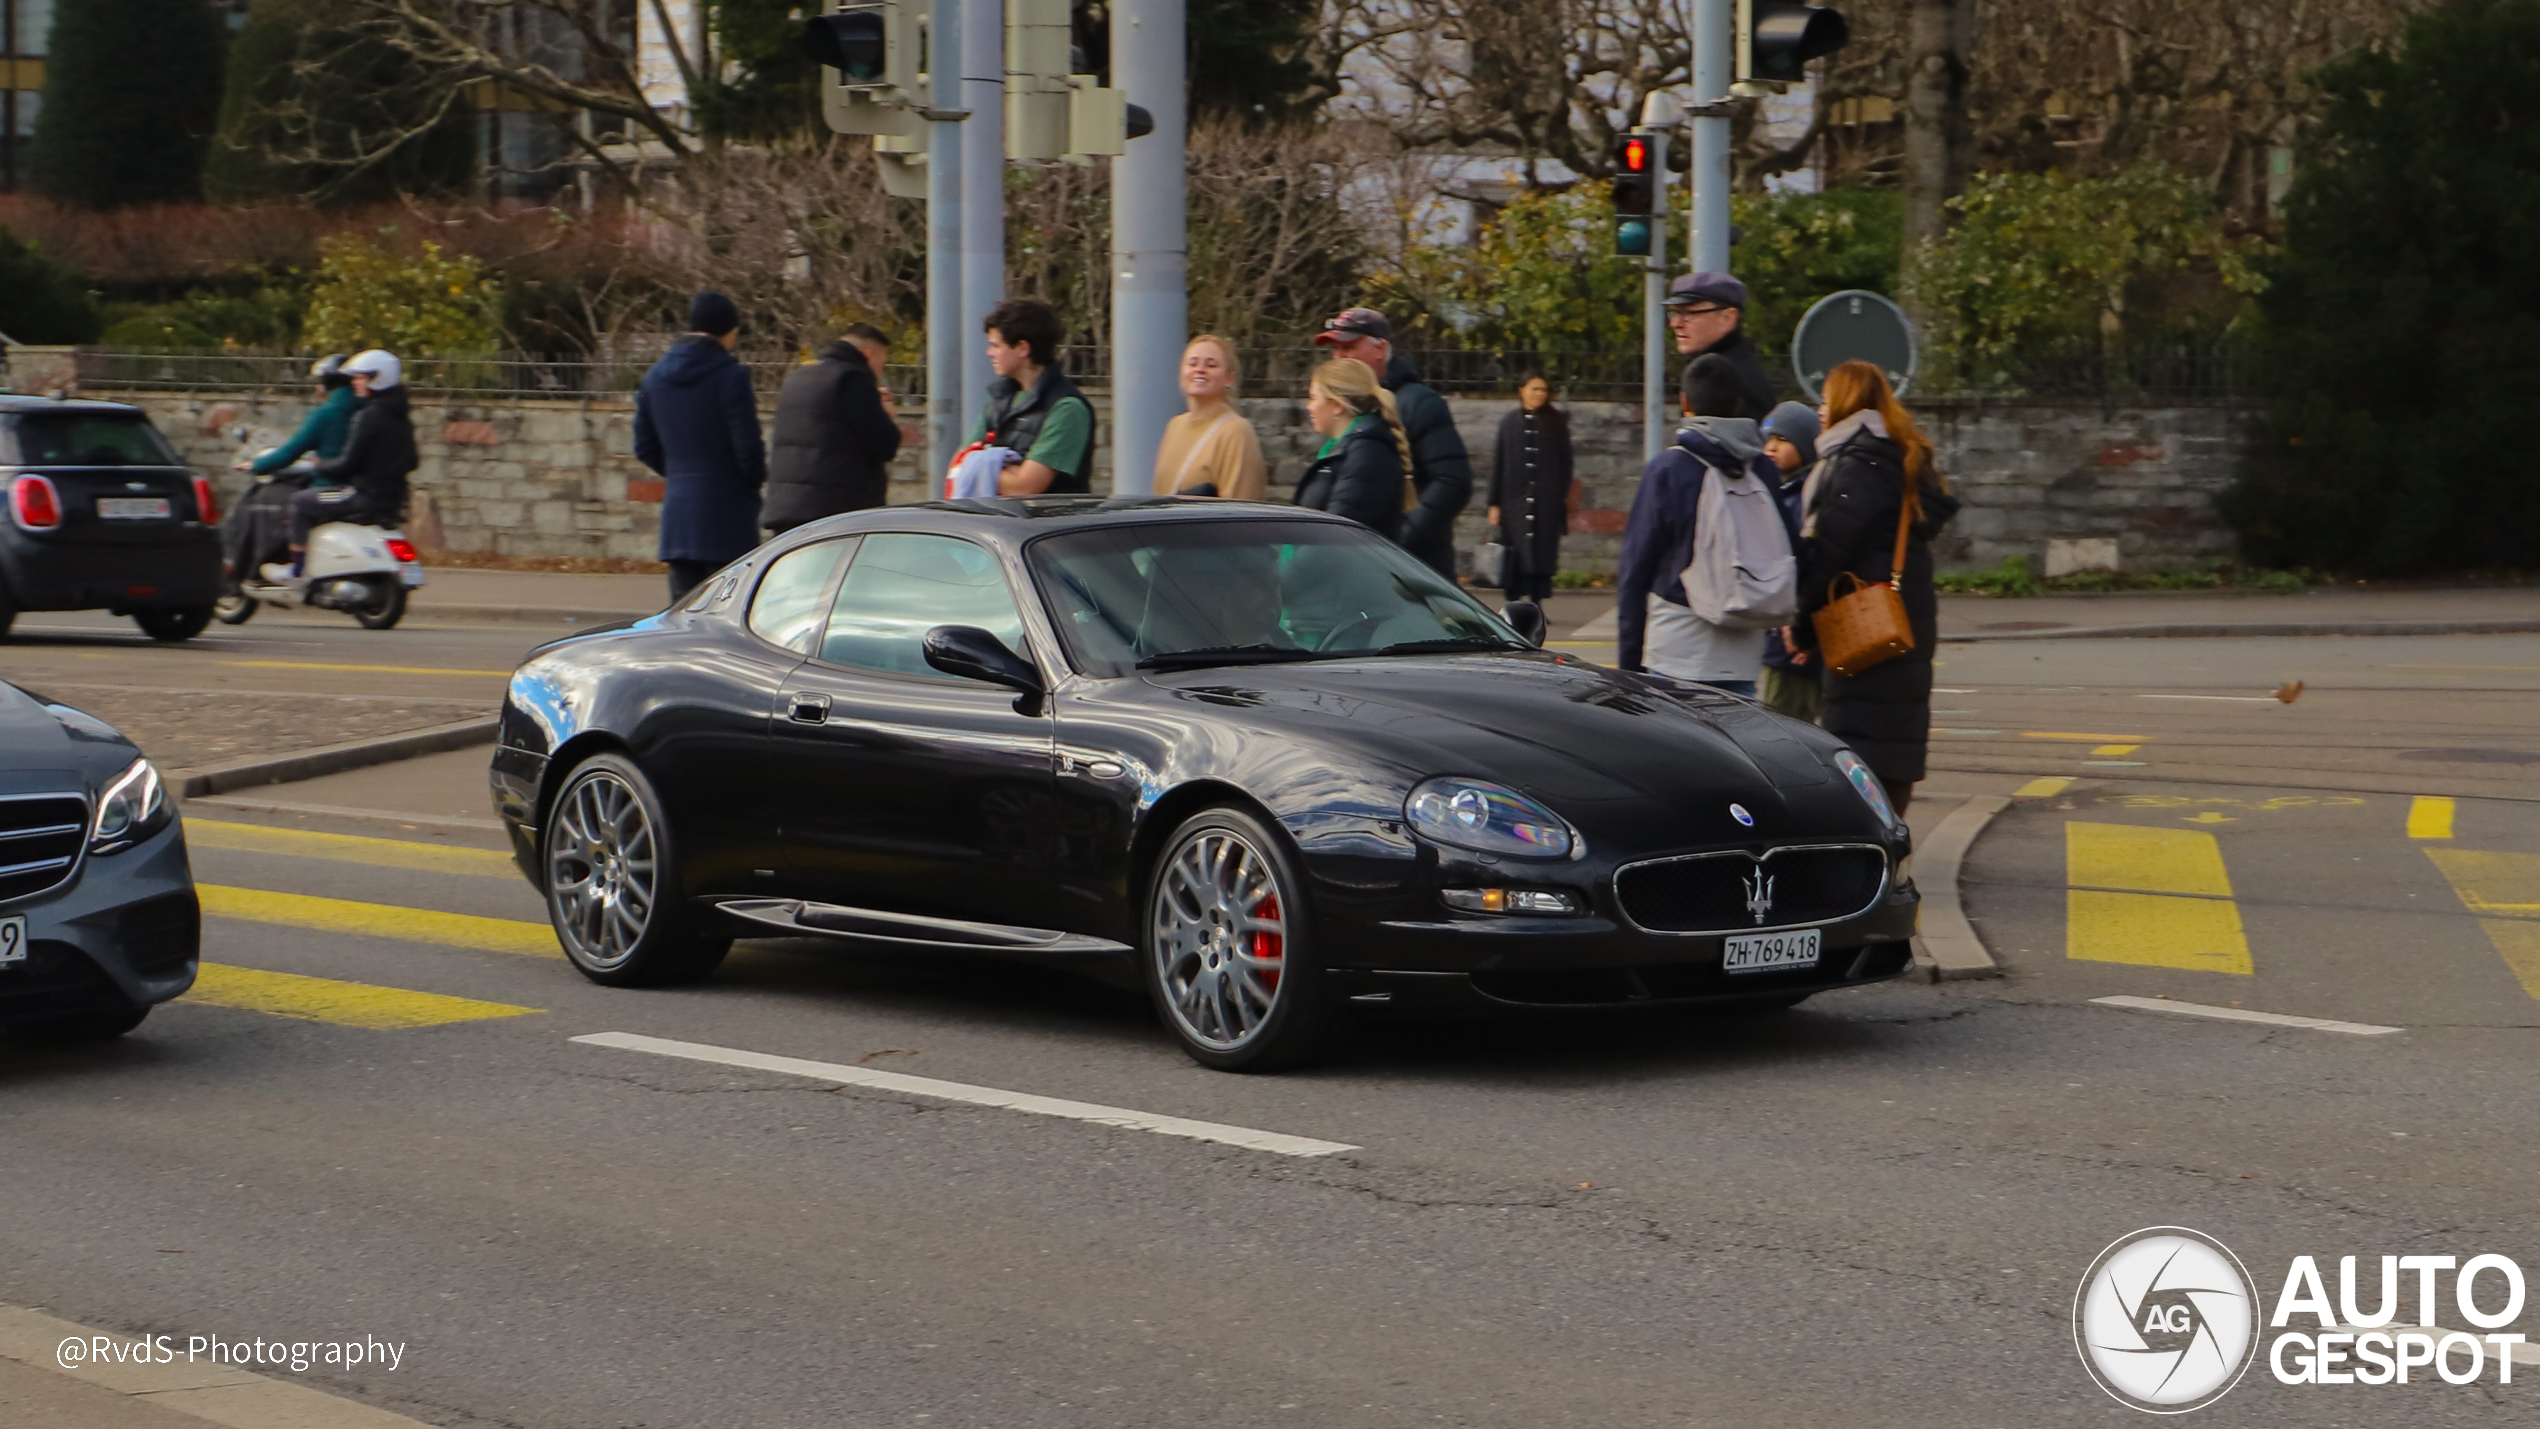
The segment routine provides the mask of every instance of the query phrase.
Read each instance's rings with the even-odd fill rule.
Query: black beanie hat
[[[738,308],[730,298],[718,292],[709,290],[697,293],[688,307],[687,320],[688,330],[718,337],[736,330],[740,323]]]
[[[1739,414],[1744,400],[1743,387],[1737,367],[1728,359],[1716,353],[1707,353],[1696,357],[1684,367],[1680,383],[1681,396],[1692,414],[1699,416],[1725,417]]]

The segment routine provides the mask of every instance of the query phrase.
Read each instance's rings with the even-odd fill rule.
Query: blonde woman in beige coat
[[[1186,412],[1171,419],[1160,444],[1155,467],[1156,491],[1166,494],[1211,495],[1231,499],[1259,501],[1267,494],[1266,466],[1253,425],[1233,409],[1232,399],[1241,379],[1238,361],[1230,341],[1210,333],[1191,340],[1182,359],[1181,383],[1187,404]]]

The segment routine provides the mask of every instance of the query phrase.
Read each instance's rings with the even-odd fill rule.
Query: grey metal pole
[[[1178,389],[1178,363],[1187,335],[1185,6],[1183,0],[1118,0],[1111,25],[1113,84],[1153,114],[1154,132],[1128,142],[1125,154],[1113,159],[1113,333],[1112,380],[1113,490],[1127,495],[1154,491],[1154,455],[1168,421],[1184,407]]]
[[[961,6],[961,106],[971,112],[962,125],[962,199],[960,352],[959,435],[967,435],[985,401],[985,391],[992,378],[981,329],[986,316],[1005,295],[1005,20],[1003,0],[939,0],[940,4]]]
[[[1673,351],[1672,333],[1667,324],[1664,303],[1669,281],[1667,266],[1667,211],[1666,154],[1668,137],[1662,129],[1652,139],[1651,228],[1650,253],[1645,261],[1644,308],[1644,462],[1654,459],[1670,441],[1673,424],[1667,397],[1669,360]]]
[[[1727,106],[1735,70],[1732,0],[1693,0],[1691,36],[1691,145],[1688,177],[1692,223],[1689,259],[1692,270],[1725,272],[1730,270],[1729,212],[1731,121]]]
[[[931,110],[927,164],[927,390],[926,417],[928,480],[939,483],[963,432],[958,426],[962,380],[961,348],[968,339],[962,329],[961,200],[962,158],[959,113],[961,106],[961,0],[937,0],[930,8],[928,100]]]

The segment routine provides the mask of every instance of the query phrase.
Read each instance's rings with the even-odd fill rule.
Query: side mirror
[[[1038,668],[982,627],[947,625],[930,628],[923,640],[924,659],[933,668],[949,674],[1001,685],[1035,698],[1046,692]]]
[[[1535,601],[1522,599],[1510,602],[1500,612],[1502,619],[1533,646],[1541,647],[1547,633],[1547,622],[1542,608]]]

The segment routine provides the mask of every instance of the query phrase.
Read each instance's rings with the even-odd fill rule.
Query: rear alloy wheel
[[[378,630],[391,628],[398,624],[405,612],[407,599],[407,590],[395,576],[370,578],[367,582],[369,589],[363,601],[347,608],[363,628]]]
[[[1320,1052],[1335,1021],[1306,926],[1302,876],[1283,839],[1252,815],[1238,809],[1217,807],[1190,818],[1169,840],[1150,880],[1142,971],[1160,1015],[1195,1061],[1218,1070],[1256,1072],[1292,1066]]]
[[[215,612],[215,606],[207,605],[193,607],[152,609],[133,612],[132,618],[144,634],[156,641],[173,642],[188,640],[201,633],[211,622]]]
[[[541,866],[552,925],[569,960],[591,980],[610,986],[654,986],[699,979],[709,974],[728,952],[731,938],[700,936],[686,907],[666,821],[658,799],[641,770],[619,755],[595,756],[572,771],[549,816]]]

